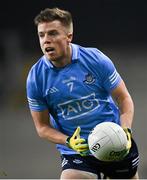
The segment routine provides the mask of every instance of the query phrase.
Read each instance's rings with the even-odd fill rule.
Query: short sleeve
[[[27,98],[29,106],[30,109],[34,111],[42,111],[46,109],[48,109],[47,105],[45,100],[41,94],[41,90],[39,89],[39,85],[41,88],[41,84],[40,86],[39,82],[36,81],[36,77],[35,72],[31,71],[30,71],[27,78],[26,85]]]
[[[113,62],[106,56],[103,53],[103,58],[101,60],[101,64],[102,62],[101,67],[102,83],[103,87],[109,92],[116,88],[119,84],[121,80],[121,76],[120,75],[117,71],[115,67]]]

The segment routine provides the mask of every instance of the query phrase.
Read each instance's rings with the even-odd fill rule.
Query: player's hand
[[[88,152],[89,148],[88,149],[88,144],[87,144],[85,139],[84,138],[80,138],[80,133],[81,129],[82,128],[78,127],[77,128],[72,136],[67,138],[66,142],[67,146],[74,150],[78,152],[83,156],[87,155],[86,152]]]
[[[81,156],[86,156],[90,154],[90,151],[88,147],[88,150],[81,152],[80,153]]]
[[[127,138],[128,144],[127,142],[127,147],[126,148],[128,152],[129,152],[132,145],[131,136],[132,138],[132,130],[128,128],[123,128],[124,132],[125,131]]]

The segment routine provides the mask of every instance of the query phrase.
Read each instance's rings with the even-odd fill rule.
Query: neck
[[[56,58],[56,61],[52,61],[52,63],[55,67],[60,68],[64,67],[69,64],[71,63],[72,49],[70,44],[68,47],[67,45],[67,50],[65,55],[58,58],[58,61]]]

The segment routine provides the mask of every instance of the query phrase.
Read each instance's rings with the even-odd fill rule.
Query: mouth
[[[52,47],[46,47],[45,50],[45,52],[50,53],[51,53],[56,50]]]

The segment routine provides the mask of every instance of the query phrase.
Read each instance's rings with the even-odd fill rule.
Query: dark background
[[[146,34],[147,30],[147,2],[142,0],[94,0],[88,1],[76,0],[72,1],[68,0],[49,0],[13,1],[5,0],[0,6],[0,178],[59,178],[60,170],[60,165],[59,154],[53,144],[39,138],[34,127],[29,111],[26,98],[25,83],[29,68],[33,65],[42,54],[39,45],[36,28],[33,21],[34,17],[43,9],[47,7],[59,7],[70,11],[73,15],[74,27],[74,37],[73,42],[85,46],[93,46],[98,48],[111,58],[122,76],[131,94],[135,104],[135,114],[133,128],[133,133],[139,148],[140,154],[140,160],[139,173],[141,178],[147,178],[147,158],[146,153],[147,147],[147,143],[146,139],[147,135],[147,123],[146,119],[147,99],[147,38]]]

